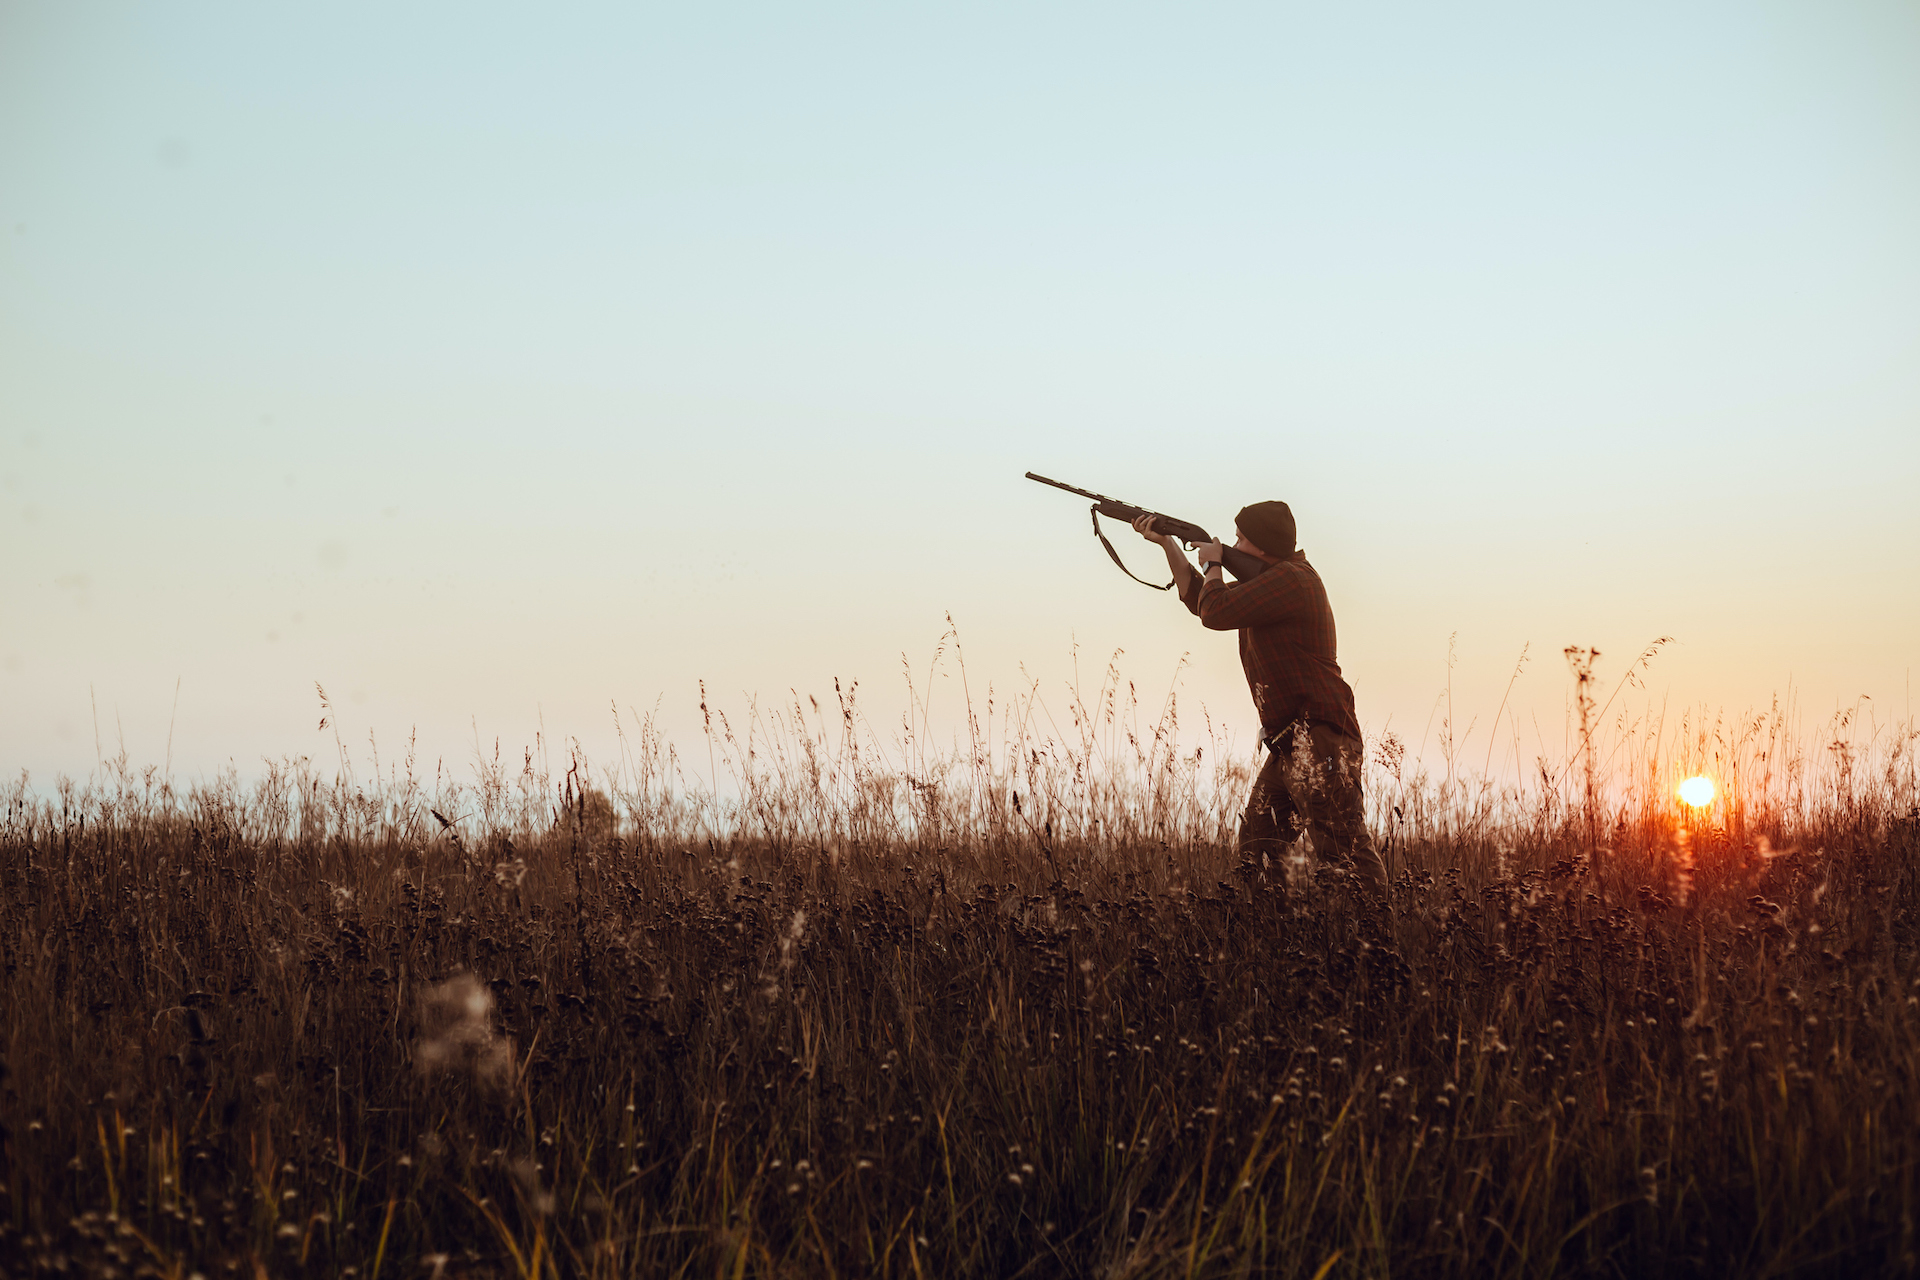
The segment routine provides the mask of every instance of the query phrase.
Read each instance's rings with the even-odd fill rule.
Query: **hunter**
[[[1243,859],[1278,858],[1307,830],[1317,857],[1350,869],[1370,895],[1384,898],[1387,872],[1365,825],[1362,783],[1363,745],[1353,694],[1337,663],[1335,622],[1322,581],[1296,545],[1296,522],[1286,502],[1262,501],[1243,508],[1236,518],[1236,547],[1271,566],[1250,580],[1229,584],[1223,579],[1221,543],[1213,542],[1195,548],[1205,576],[1190,564],[1175,538],[1154,532],[1150,514],[1133,521],[1136,532],[1163,547],[1183,604],[1210,630],[1238,630],[1240,655],[1260,719],[1261,740],[1270,752],[1253,785],[1237,841]]]

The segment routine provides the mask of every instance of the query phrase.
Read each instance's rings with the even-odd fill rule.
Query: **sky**
[[[1232,640],[1116,573],[1090,535],[1084,502],[1022,480],[1029,469],[1224,530],[1246,502],[1287,500],[1339,618],[1342,661],[1366,728],[1427,744],[1450,684],[1457,726],[1483,736],[1504,698],[1520,758],[1563,747],[1568,645],[1598,646],[1607,691],[1643,645],[1671,635],[1633,699],[1738,712],[1790,695],[1812,723],[1845,706],[1903,720],[1920,631],[1920,9],[1909,3],[1090,5],[153,6],[0,1],[0,768],[45,787],[117,753],[190,779],[335,749],[314,686],[325,686],[351,750],[406,740],[458,771],[497,741],[513,756],[540,734],[609,755],[617,706],[698,745],[700,682],[735,711],[853,682],[881,727],[903,706],[902,655],[950,728],[961,704],[952,660],[925,680],[951,615],[977,690],[1094,683],[1112,653],[1153,705],[1172,684],[1250,747],[1257,730]],[[1111,529],[1142,577],[1159,552]]]

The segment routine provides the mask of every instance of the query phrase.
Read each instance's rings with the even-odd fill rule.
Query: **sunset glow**
[[[1711,804],[1716,797],[1716,786],[1711,779],[1703,775],[1697,775],[1687,779],[1680,784],[1678,791],[1681,800],[1690,806],[1700,808]]]

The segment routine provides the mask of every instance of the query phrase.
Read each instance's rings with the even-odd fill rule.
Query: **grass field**
[[[481,759],[469,782],[348,753],[181,789],[119,761],[85,785],[11,789],[0,834],[4,1162],[0,1260],[8,1274],[1218,1276],[1861,1275],[1912,1272],[1920,1138],[1920,893],[1911,728],[1868,732],[1846,717],[1809,731],[1785,717],[1600,721],[1580,682],[1572,750],[1496,788],[1475,744],[1427,772],[1392,738],[1371,745],[1369,796],[1394,877],[1392,935],[1367,937],[1337,876],[1305,856],[1265,867],[1236,861],[1230,835],[1250,770],[1207,727],[1183,740],[1172,700],[1146,725],[1128,685],[1114,672],[1054,720],[1036,691],[968,713],[957,747],[936,748],[920,714],[878,733],[851,699],[714,717],[692,764],[631,717],[618,761],[595,771],[567,750]],[[1723,785],[1713,807],[1684,811],[1672,785],[1699,770]]]

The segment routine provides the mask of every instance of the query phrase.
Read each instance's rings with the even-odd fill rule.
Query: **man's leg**
[[[1385,902],[1388,882],[1385,868],[1366,826],[1362,784],[1363,744],[1328,725],[1312,722],[1297,727],[1292,737],[1294,762],[1286,774],[1295,800],[1313,832],[1316,855],[1351,869],[1366,892]]]
[[[1240,826],[1237,846],[1243,867],[1259,866],[1262,858],[1266,859],[1271,882],[1282,886],[1286,883],[1281,863],[1297,838],[1301,826],[1290,791],[1282,774],[1288,757],[1282,752],[1270,751],[1268,758],[1256,776]]]

